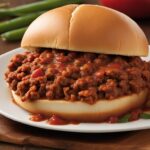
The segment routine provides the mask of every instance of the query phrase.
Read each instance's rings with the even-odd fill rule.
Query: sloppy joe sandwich
[[[143,107],[147,100],[148,92],[150,85],[150,64],[139,57],[148,55],[148,42],[143,32],[140,28],[134,21],[124,14],[109,8],[95,5],[68,5],[66,6],[54,9],[47,12],[38,17],[29,27],[24,35],[20,46],[26,50],[23,54],[18,54],[12,58],[8,66],[8,70],[5,76],[15,102],[24,109],[32,113],[39,113],[49,115],[56,115],[64,119],[85,122],[95,122],[104,121],[113,116],[121,116],[135,109]]]

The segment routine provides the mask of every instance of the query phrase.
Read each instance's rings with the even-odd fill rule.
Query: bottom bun
[[[140,92],[140,93],[122,97],[112,100],[100,100],[93,104],[89,104],[80,101],[72,102],[64,100],[53,100],[43,99],[39,100],[22,102],[20,96],[16,95],[14,91],[12,91],[12,94],[15,102],[21,107],[29,112],[34,113],[39,113],[51,115],[54,114],[67,120],[85,122],[98,122],[103,121],[112,116],[119,116],[124,114],[130,111],[143,105],[146,99],[147,95],[147,90],[144,90]]]

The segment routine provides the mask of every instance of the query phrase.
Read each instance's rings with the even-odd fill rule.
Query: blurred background
[[[136,21],[143,30],[145,33],[150,43],[150,0],[0,0],[0,50],[0,54],[1,54],[8,51],[13,49],[19,47],[21,39],[29,24],[40,15],[46,11],[57,7],[71,3],[88,3],[102,5],[118,10],[128,15]]]

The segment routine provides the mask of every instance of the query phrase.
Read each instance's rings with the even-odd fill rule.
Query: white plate
[[[109,123],[81,123],[77,125],[52,125],[48,125],[45,121],[41,122],[34,122],[29,120],[29,114],[25,111],[20,108],[12,102],[12,99],[5,81],[4,78],[4,74],[7,68],[7,66],[11,57],[16,54],[18,53],[22,53],[24,51],[20,48],[19,48],[4,54],[0,56],[0,113],[8,118],[9,118],[15,121],[28,125],[45,129],[57,130],[62,131],[76,132],[87,133],[99,133],[114,132],[129,131],[145,129],[150,129],[150,120],[146,120],[140,119],[140,120],[127,123],[107,124]],[[146,59],[149,60],[150,60],[150,56]]]

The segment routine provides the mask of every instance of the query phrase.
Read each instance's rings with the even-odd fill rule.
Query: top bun
[[[67,5],[63,7],[57,8],[47,12],[38,17],[29,27],[25,33],[21,43],[21,47],[26,48],[30,50],[35,49],[40,47],[47,48],[52,48],[69,50],[86,52],[90,52],[108,54],[112,54],[130,56],[148,56],[148,43],[146,38],[143,32],[140,28],[134,21],[124,14],[115,10],[106,7],[94,5],[76,5]]]

